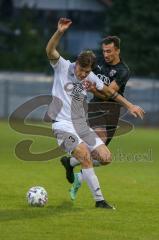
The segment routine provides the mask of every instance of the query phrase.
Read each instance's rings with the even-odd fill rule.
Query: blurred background
[[[152,126],[158,127],[159,123],[159,59],[159,33],[158,29],[159,21],[159,1],[133,0],[54,0],[0,0],[0,100],[1,104],[0,111],[0,118],[5,119],[20,105],[32,97],[42,94],[51,94],[53,78],[53,74],[45,53],[45,48],[48,41],[56,29],[58,19],[61,17],[67,17],[71,19],[73,23],[69,31],[63,37],[59,48],[61,55],[74,61],[75,57],[81,50],[89,48],[93,49],[98,54],[100,50],[100,42],[102,38],[108,35],[118,35],[121,39],[121,53],[123,60],[129,65],[131,72],[131,78],[127,85],[126,92],[128,99],[144,108],[146,112],[145,120],[142,121],[131,118],[131,120],[135,125]],[[32,118],[38,119],[46,111],[43,107],[32,114]]]
[[[60,239],[93,240],[159,240],[159,229],[158,225],[159,213],[158,205],[159,195],[158,187],[159,177],[159,71],[159,1],[149,0],[0,0],[0,147],[0,174],[1,178],[0,185],[1,192],[0,201],[0,237],[4,240],[25,240],[32,239],[45,240]],[[146,114],[144,120],[136,119],[128,114],[124,115],[122,110],[121,116],[122,120],[127,120],[136,128],[123,136],[114,137],[109,147],[113,155],[113,164],[109,167],[100,167],[95,169],[96,173],[99,178],[104,195],[109,202],[117,207],[117,211],[103,212],[94,209],[94,203],[90,192],[84,183],[78,194],[77,199],[73,204],[70,200],[68,192],[70,185],[65,178],[65,172],[58,159],[62,155],[52,134],[51,124],[42,121],[48,106],[41,100],[42,105],[29,114],[28,118],[37,120],[30,122],[13,121],[9,126],[12,112],[24,103],[50,94],[53,82],[53,73],[46,56],[45,49],[48,41],[56,29],[59,17],[70,17],[73,23],[68,32],[65,33],[60,43],[59,50],[64,57],[73,60],[82,49],[92,48],[98,55],[100,51],[100,40],[107,35],[118,35],[121,39],[121,56],[128,65],[131,71],[131,77],[127,85],[125,94],[130,101],[145,108]],[[32,208],[28,206],[25,196],[31,186],[42,186],[47,190],[49,198],[48,205],[43,208]],[[21,107],[21,113],[28,110],[26,105]]]

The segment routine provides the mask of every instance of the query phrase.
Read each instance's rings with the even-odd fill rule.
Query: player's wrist
[[[97,94],[97,90],[93,88],[90,88],[89,90],[90,92],[95,94],[96,92]]]
[[[128,109],[130,112],[135,108],[135,105],[134,105],[130,103],[129,102]]]
[[[60,29],[57,29],[57,34],[61,36],[63,35],[65,31]]]

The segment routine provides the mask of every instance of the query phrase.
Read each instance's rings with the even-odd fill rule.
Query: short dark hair
[[[121,41],[119,37],[115,36],[107,36],[107,37],[103,39],[101,43],[106,45],[109,44],[114,43],[114,46],[118,49],[120,49],[120,43]]]
[[[94,69],[96,65],[96,56],[92,50],[84,50],[86,51],[82,51],[78,56],[76,61],[78,62],[80,66],[84,68],[85,67],[89,67],[90,65],[91,69]]]

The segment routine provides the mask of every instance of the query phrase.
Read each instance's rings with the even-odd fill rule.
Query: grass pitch
[[[0,127],[1,131],[0,138],[0,187],[1,191],[0,198],[0,239],[5,240],[26,240],[30,239],[65,240],[147,240],[159,240],[159,229],[158,225],[159,211],[159,130],[155,129],[136,129],[128,134],[114,139],[109,147],[113,153],[113,163],[109,166],[96,168],[96,173],[99,178],[103,192],[107,200],[112,203],[117,207],[117,211],[112,211],[94,208],[94,202],[86,184],[85,183],[79,191],[77,200],[73,203],[69,198],[68,190],[71,186],[66,182],[64,170],[58,159],[44,162],[30,162],[19,160],[14,153],[15,145],[23,139],[35,139],[32,149],[35,152],[39,151],[43,152],[55,146],[55,140],[50,138],[28,136],[17,133],[10,128],[6,122],[0,122]],[[44,186],[48,193],[49,199],[48,204],[43,208],[33,208],[28,206],[25,197],[29,188],[36,185]],[[76,171],[80,170],[77,167]]]

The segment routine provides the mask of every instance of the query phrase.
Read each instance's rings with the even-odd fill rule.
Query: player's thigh
[[[94,160],[95,159],[99,160],[103,165],[108,164],[111,162],[112,158],[110,150],[103,144],[98,146],[91,152],[91,155]]]
[[[111,154],[109,150],[105,145],[101,138],[97,135],[93,129],[89,128],[86,135],[82,138],[87,145],[91,153],[91,157],[100,161],[103,165],[107,164],[111,162]]]
[[[102,140],[96,133],[92,128],[87,127],[87,131],[85,131],[85,134],[81,137],[83,140],[87,145],[90,151],[91,152],[97,148],[98,146],[103,145],[104,145],[104,142]]]

